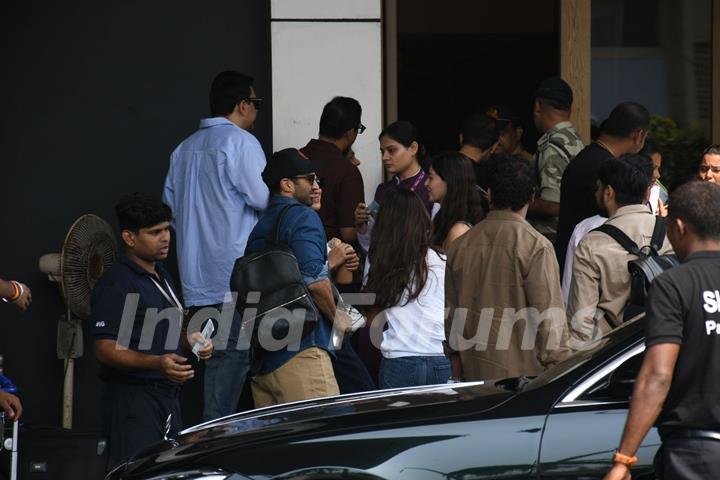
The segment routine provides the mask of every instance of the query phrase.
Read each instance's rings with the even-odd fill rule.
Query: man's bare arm
[[[639,448],[642,441],[655,422],[660,413],[670,388],[674,369],[680,348],[679,344],[666,343],[651,346],[646,350],[644,359],[634,387],[630,408],[620,444],[617,451],[625,456],[634,456]],[[607,479],[624,478],[629,470],[627,466],[620,464],[615,464],[605,478]]]
[[[536,198],[530,205],[528,211],[528,217],[537,218],[546,218],[559,216],[560,210],[560,205],[559,203],[547,201],[540,198]]]
[[[170,353],[163,355],[154,355],[117,347],[117,342],[109,339],[95,340],[95,353],[97,358],[101,363],[120,370],[130,371],[135,370],[158,371],[171,381],[181,383],[193,377],[194,373],[191,365],[185,363],[187,359],[174,353]]]

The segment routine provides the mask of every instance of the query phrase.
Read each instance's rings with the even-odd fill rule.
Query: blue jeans
[[[211,358],[205,362],[204,385],[204,401],[203,420],[207,421],[233,414],[238,411],[238,405],[249,369],[249,349],[236,350],[241,324],[241,319],[239,313],[235,311],[226,349],[215,349]],[[222,305],[218,305],[214,308],[222,309]]]
[[[418,386],[423,385],[446,384],[451,374],[451,368],[449,360],[444,356],[406,356],[408,357],[390,358],[383,357],[381,361],[379,375],[379,386],[381,389]]]

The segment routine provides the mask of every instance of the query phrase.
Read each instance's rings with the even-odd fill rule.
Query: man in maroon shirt
[[[357,234],[355,227],[354,210],[358,203],[364,202],[364,187],[361,174],[357,166],[353,164],[348,154],[355,140],[365,129],[361,122],[362,109],[357,100],[347,97],[335,97],[324,107],[320,120],[318,139],[313,139],[300,151],[313,162],[318,162],[317,174],[322,181],[322,190],[321,207],[319,212],[328,239],[335,237],[347,243],[356,243]]]

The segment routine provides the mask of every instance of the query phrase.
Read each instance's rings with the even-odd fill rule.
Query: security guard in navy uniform
[[[92,293],[92,317],[94,324],[95,353],[100,365],[100,376],[103,384],[102,407],[103,418],[109,438],[110,468],[124,461],[141,449],[160,441],[167,435],[176,435],[181,428],[181,415],[178,395],[182,384],[194,377],[194,370],[187,357],[192,343],[203,342],[197,354],[199,359],[209,359],[213,350],[212,340],[204,341],[197,331],[188,336],[182,334],[183,309],[173,280],[159,262],[167,258],[170,239],[169,221],[172,215],[169,207],[154,197],[138,193],[122,197],[116,208],[124,251],[117,263],[104,272]],[[146,338],[146,323],[151,327]]]
[[[537,143],[537,150],[534,158],[538,185],[535,201],[531,204],[528,213],[528,221],[541,233],[554,243],[557,230],[557,224],[560,208],[560,189],[562,176],[568,164],[585,146],[569,120],[573,99],[572,89],[565,81],[558,77],[552,77],[543,81],[534,93],[533,117],[537,129],[543,134]]]

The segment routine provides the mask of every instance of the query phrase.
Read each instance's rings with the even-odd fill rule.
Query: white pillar
[[[381,0],[271,0],[273,140],[273,152],[288,147],[302,148],[310,138],[317,138],[319,121],[323,106],[335,96],[348,96],[358,99],[363,109],[362,122],[367,128],[363,135],[359,135],[353,148],[361,162],[360,169],[364,178],[366,200],[370,200],[376,187],[382,180],[382,168],[377,137],[382,128],[382,51]]]

